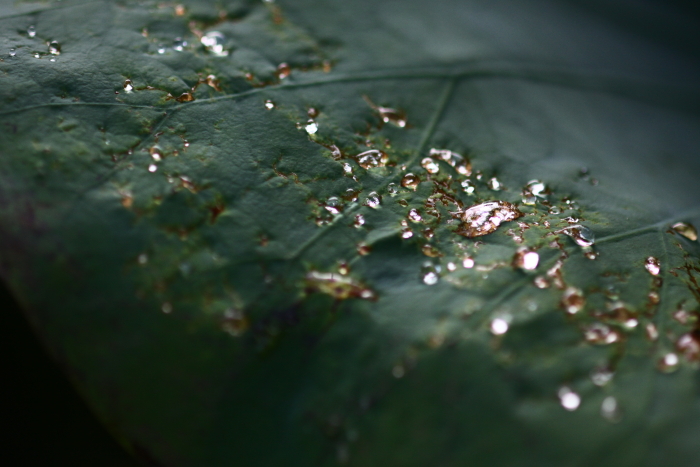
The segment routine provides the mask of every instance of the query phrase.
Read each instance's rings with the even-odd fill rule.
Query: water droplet
[[[382,151],[376,150],[368,150],[357,155],[355,158],[360,166],[365,169],[368,169],[374,167],[384,167],[389,161],[388,155]]]
[[[549,193],[547,186],[543,182],[536,180],[531,180],[522,190],[523,203],[528,205],[532,205],[536,204],[537,199],[546,199]]]
[[[502,335],[507,332],[509,328],[509,324],[507,320],[502,318],[494,318],[490,324],[490,330],[492,334],[497,335]]]
[[[569,314],[575,314],[581,310],[585,305],[585,299],[581,290],[575,287],[567,287],[564,291],[562,296],[561,303],[565,310]]]
[[[162,45],[160,45],[157,50],[157,53],[160,54],[164,54],[166,50],[164,46]]]
[[[315,121],[311,120],[310,119],[305,127],[306,132],[310,135],[313,135],[317,133],[318,129],[318,125]]]
[[[148,168],[148,171],[152,173],[156,172],[157,170],[157,165],[153,164],[150,164]]]
[[[428,227],[423,230],[423,234],[425,238],[430,239],[434,237],[434,231],[430,228]]]
[[[35,26],[32,25],[27,28],[27,33],[28,37],[32,38],[36,36],[36,31]]]
[[[266,100],[264,103],[266,109],[271,110],[275,108],[275,104],[274,102],[270,100]]]
[[[683,222],[674,223],[671,228],[677,233],[683,236],[692,241],[698,241],[698,234],[696,228],[692,224]]]
[[[462,215],[463,224],[457,233],[469,238],[486,235],[495,231],[502,223],[514,220],[523,215],[516,206],[510,203],[502,201],[493,201],[472,206],[465,211]]]
[[[601,407],[601,415],[607,420],[613,423],[619,422],[622,415],[616,398],[612,396],[607,396],[603,401]]]
[[[432,157],[438,157],[452,166],[460,174],[466,176],[471,176],[472,169],[470,161],[459,154],[449,150],[432,148],[429,154]]]
[[[365,219],[363,215],[361,214],[356,214],[355,216],[354,223],[353,225],[357,228],[361,228],[365,223]]]
[[[470,195],[473,195],[475,191],[475,186],[472,181],[469,180],[465,180],[461,182],[461,186],[464,192]]]
[[[411,189],[415,191],[419,185],[420,181],[419,177],[412,173],[408,173],[401,179],[401,185],[405,188]]]
[[[618,331],[602,323],[594,323],[584,328],[584,336],[587,342],[599,345],[606,345],[611,344],[620,340],[621,336]]]
[[[217,56],[223,57],[228,55],[229,51],[225,49],[224,45],[225,41],[225,36],[221,33],[217,31],[211,31],[201,37],[200,41],[207,51]]]
[[[277,68],[276,72],[278,79],[282,80],[287,78],[291,73],[291,67],[286,63],[280,63]]]
[[[123,88],[126,93],[131,93],[133,90],[133,84],[131,80],[132,79],[126,79],[123,84]]]
[[[453,262],[448,262],[446,266],[447,270],[451,272],[453,272],[457,269],[457,265]]]
[[[364,205],[375,209],[379,208],[381,201],[381,199],[377,192],[370,192],[365,200]]]
[[[366,243],[359,243],[356,248],[356,250],[360,255],[364,256],[369,255],[371,251],[371,247],[370,246],[365,244]]]
[[[428,172],[432,174],[438,173],[440,169],[440,168],[437,162],[431,158],[427,157],[422,159],[421,164],[424,169]]]
[[[185,6],[180,4],[179,4],[175,6],[174,12],[176,16],[184,16],[186,11]]]
[[[543,276],[538,276],[533,281],[535,286],[540,289],[545,289],[551,286],[548,280]]]
[[[416,223],[424,221],[423,220],[423,219],[416,209],[411,209],[409,212],[408,217],[410,220]]]
[[[189,92],[185,92],[175,99],[176,101],[181,102],[190,102],[195,100],[194,96]]]
[[[388,185],[387,186],[387,191],[391,196],[395,196],[398,192],[398,186],[394,183],[393,182]]]
[[[222,325],[221,324],[223,330],[232,336],[237,337],[243,334],[248,329],[248,320],[242,311],[234,308],[229,308],[224,313]]]
[[[406,228],[402,229],[401,237],[404,239],[408,239],[414,236],[413,232],[410,229],[409,229]]]
[[[37,53],[35,53],[34,52],[33,57],[39,59],[41,58],[41,54]]]
[[[161,311],[166,314],[170,314],[172,312],[173,308],[172,304],[168,302],[164,302],[161,307]]]
[[[662,356],[659,360],[657,364],[658,369],[663,372],[668,373],[675,371],[677,369],[679,362],[678,356],[674,353],[669,352]]]
[[[355,279],[339,273],[312,271],[307,274],[306,279],[308,288],[315,291],[327,294],[339,300],[343,300],[351,298],[359,298],[371,300],[376,299],[376,294],[367,287]]]
[[[561,209],[557,206],[553,206],[549,208],[549,212],[550,214],[557,215],[561,213]]]
[[[441,256],[441,254],[433,245],[429,244],[424,244],[421,249],[422,253],[427,256],[430,257],[437,257]]]
[[[182,38],[179,38],[179,37],[174,39],[173,45],[173,49],[177,51],[183,51],[186,46],[188,45],[187,41]]]
[[[474,267],[475,263],[474,259],[470,257],[464,257],[462,261],[462,266],[466,269],[470,269]]]
[[[48,52],[53,55],[60,55],[61,51],[61,46],[58,42],[54,40],[47,43],[48,47]]]
[[[405,374],[405,370],[402,364],[396,364],[392,369],[392,374],[395,378],[399,379],[403,377]]]
[[[660,273],[661,268],[660,266],[660,262],[657,258],[653,257],[648,257],[645,261],[645,268],[651,275],[656,276]]]
[[[556,232],[557,233],[562,233],[572,238],[579,246],[584,247],[588,247],[592,246],[595,242],[595,237],[592,231],[588,228],[582,225],[573,225]]]
[[[565,385],[559,389],[558,394],[559,399],[561,404],[563,408],[569,411],[575,411],[580,406],[581,400],[580,396]]]
[[[424,273],[422,280],[427,285],[433,285],[437,283],[439,279],[439,277],[436,272],[432,271],[427,271],[429,272]]]
[[[651,341],[655,341],[658,339],[659,335],[658,329],[654,323],[648,323],[645,327],[646,334],[647,338]]]
[[[161,149],[159,146],[155,145],[154,146],[150,148],[149,152],[151,156],[154,161],[160,161],[162,160],[162,156]]]
[[[207,85],[217,91],[221,91],[222,90],[220,87],[220,83],[218,79],[215,75],[211,74],[207,76],[205,81]]]
[[[148,258],[147,254],[143,253],[138,256],[137,260],[140,265],[144,265],[148,262]]]
[[[518,268],[525,270],[534,270],[537,268],[539,261],[539,253],[529,250],[525,248],[520,248],[516,253],[513,260],[513,265]]]
[[[689,361],[695,361],[700,360],[700,331],[696,330],[682,335],[676,342],[676,349],[686,357]]]
[[[496,177],[492,177],[487,183],[488,188],[494,191],[499,191],[503,189],[503,187],[501,183]]]
[[[16,49],[14,48],[10,48],[9,52],[9,56],[11,57],[15,57],[16,55]]]
[[[612,371],[607,368],[597,368],[592,371],[590,376],[592,383],[599,387],[602,387],[608,384],[612,379],[614,375]]]

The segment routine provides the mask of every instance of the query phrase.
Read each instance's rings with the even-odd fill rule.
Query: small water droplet
[[[595,242],[595,236],[592,231],[588,228],[582,225],[572,225],[556,232],[557,233],[562,233],[572,238],[579,246],[584,247],[588,247],[592,246]]]
[[[411,209],[409,212],[408,217],[411,221],[416,223],[424,221],[423,220],[423,219],[416,209]]]
[[[545,289],[551,286],[550,285],[550,284],[546,277],[542,276],[538,276],[533,281],[535,286],[540,289]]]
[[[355,216],[354,225],[357,229],[358,228],[362,227],[365,223],[365,219],[363,215],[361,214],[356,214]]]
[[[36,30],[35,26],[31,25],[27,28],[27,33],[28,37],[32,38],[36,36]]]
[[[138,256],[137,260],[140,265],[143,265],[147,263],[148,262],[148,258],[147,254],[143,253]]]
[[[154,146],[150,148],[149,152],[151,156],[154,161],[160,161],[162,160],[162,156],[161,149],[159,146],[155,145]]]
[[[606,385],[613,379],[614,373],[610,369],[606,368],[597,368],[592,371],[590,376],[592,383],[599,387],[602,387]]]
[[[392,369],[392,374],[395,378],[399,379],[403,377],[405,374],[405,370],[403,365],[401,364],[396,364]]]
[[[363,256],[369,255],[371,251],[371,247],[367,245],[364,243],[359,243],[356,249],[359,254]]]
[[[421,248],[422,253],[427,256],[430,257],[437,257],[441,256],[441,254],[433,245],[429,244],[424,244]]]
[[[696,229],[692,224],[683,222],[674,223],[671,228],[677,233],[683,236],[692,241],[698,241],[698,233]]]
[[[658,361],[657,366],[659,370],[665,373],[669,373],[674,371],[677,369],[679,362],[679,358],[675,353],[669,352],[662,356]]]
[[[509,324],[507,320],[503,318],[494,318],[490,324],[490,330],[492,334],[497,335],[502,335],[507,332],[509,328]]]
[[[470,269],[474,267],[475,263],[474,259],[470,257],[465,257],[464,259],[463,257],[462,264],[463,268],[468,269]]]
[[[553,206],[549,208],[549,212],[550,214],[557,215],[561,213],[561,209],[557,206]]]
[[[166,50],[165,46],[161,45],[160,44],[157,50],[157,53],[160,54],[164,54]]]
[[[126,93],[129,93],[133,92],[133,84],[131,79],[126,79],[123,84],[123,88]]]
[[[370,192],[365,200],[364,205],[375,209],[379,208],[381,201],[381,199],[377,192],[372,191],[374,192]]]
[[[405,228],[403,229],[402,230],[401,237],[404,239],[408,239],[414,236],[413,232],[410,229],[406,228]]]
[[[395,183],[391,182],[387,187],[387,191],[391,196],[395,196],[398,192],[398,187]]]
[[[223,57],[229,55],[229,51],[225,49],[225,36],[221,32],[215,31],[210,31],[202,36],[200,39],[201,44],[205,47],[206,50],[216,56]]]
[[[584,328],[584,336],[587,342],[599,345],[608,345],[619,341],[622,337],[617,330],[611,328],[605,324],[601,323],[594,323]]]
[[[471,180],[465,180],[461,182],[461,186],[464,192],[468,194],[469,195],[473,195],[475,191],[475,186]]]
[[[427,157],[422,159],[421,164],[424,169],[428,172],[432,174],[438,173],[440,169],[440,168],[437,162],[431,158]]]
[[[343,163],[343,168],[345,173],[348,174],[352,174],[353,170],[352,166],[351,165],[347,163]]]
[[[156,172],[157,170],[157,165],[155,164],[150,164],[148,168],[148,171],[152,173]]]
[[[503,189],[502,183],[495,177],[492,177],[487,183],[488,188],[494,191],[499,191]]]
[[[217,91],[221,91],[222,90],[220,87],[220,83],[218,79],[215,75],[211,74],[206,77],[205,81],[207,85]]]
[[[175,15],[178,16],[184,16],[186,12],[185,6],[181,4],[179,4],[175,6],[174,11]]]
[[[173,49],[177,51],[183,51],[188,44],[187,41],[182,38],[179,37],[174,39],[173,44]]]
[[[522,190],[523,203],[528,205],[532,205],[536,204],[537,199],[546,199],[549,193],[547,186],[542,182],[538,180],[531,180]]]
[[[460,174],[466,176],[471,176],[472,169],[470,161],[458,153],[444,149],[438,149],[432,148],[429,154],[432,157],[437,157],[448,163],[450,165]]]
[[[360,166],[365,169],[376,167],[384,167],[389,161],[388,155],[382,151],[376,150],[368,150],[357,155],[355,158]]]
[[[291,73],[291,67],[286,63],[280,63],[277,68],[276,72],[278,79],[282,80],[288,78]]]
[[[315,121],[311,120],[309,120],[306,125],[305,128],[306,132],[310,135],[313,135],[317,133],[318,129],[318,125]]]
[[[620,421],[622,416],[618,403],[615,397],[611,396],[607,396],[603,401],[601,405],[601,414],[604,418],[610,422],[615,423]]]
[[[656,276],[659,274],[661,269],[660,262],[657,258],[653,257],[648,257],[645,261],[645,268],[651,275]]]
[[[585,305],[585,299],[581,290],[575,287],[570,286],[565,289],[562,296],[561,303],[565,310],[569,314],[575,314],[581,310]]]
[[[248,320],[242,311],[234,308],[229,308],[224,313],[222,325],[221,324],[223,330],[232,336],[237,337],[243,334],[248,328]]]
[[[271,110],[275,108],[275,104],[273,101],[269,100],[265,100],[264,104],[266,109],[269,110]]]
[[[461,215],[463,223],[460,229],[455,232],[469,238],[486,235],[495,231],[502,223],[514,220],[523,215],[516,206],[510,203],[502,201],[493,201],[471,206]]]
[[[513,259],[513,265],[518,268],[531,271],[536,269],[539,263],[539,255],[537,252],[529,250],[526,248],[520,248],[516,253]]]
[[[401,185],[405,188],[411,189],[415,191],[419,185],[420,181],[419,177],[412,173],[408,173],[401,179]]]
[[[648,323],[645,327],[646,334],[647,338],[651,341],[655,341],[658,339],[659,335],[658,329],[654,323]]]
[[[194,96],[189,92],[185,92],[175,99],[178,102],[190,102],[195,100]]]
[[[457,269],[457,265],[453,262],[448,262],[446,266],[447,270],[451,272],[453,272]]]
[[[681,335],[676,343],[676,349],[686,357],[690,361],[695,361],[700,360],[700,331],[697,330]]]
[[[580,407],[581,399],[579,395],[566,386],[559,388],[558,395],[561,404],[563,408],[569,411],[574,411]]]
[[[173,308],[172,304],[168,302],[164,302],[161,307],[161,311],[166,314],[170,314],[172,312]]]
[[[439,279],[439,277],[437,273],[433,271],[429,271],[425,273],[424,274],[422,278],[423,282],[427,285],[433,285],[437,283]]]
[[[37,53],[35,53],[34,52],[33,57],[39,59],[41,58],[41,54]]]
[[[9,52],[9,56],[11,57],[15,57],[16,55],[16,49],[14,48],[10,48]]]

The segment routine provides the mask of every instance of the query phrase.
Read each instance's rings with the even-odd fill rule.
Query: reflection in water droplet
[[[660,262],[657,258],[653,257],[648,257],[645,261],[645,268],[651,275],[656,276],[660,273]]]
[[[556,232],[557,233],[562,233],[572,238],[579,246],[584,247],[588,247],[592,246],[595,242],[595,237],[592,231],[588,228],[582,225],[573,225]]]
[[[561,404],[563,408],[569,411],[575,411],[580,406],[581,400],[580,396],[576,393],[572,391],[568,386],[564,386],[559,389],[558,394],[559,399]]]
[[[309,120],[309,121],[305,127],[306,132],[310,135],[312,135],[316,134],[318,130],[318,126],[317,123],[312,120]]]
[[[607,345],[619,341],[622,337],[618,331],[602,323],[594,323],[584,328],[584,335],[587,342],[599,345]]]
[[[534,270],[537,268],[539,261],[539,255],[537,252],[531,251],[526,248],[520,248],[516,253],[513,259],[513,265],[518,268],[525,270]]]
[[[420,183],[420,178],[412,173],[408,173],[401,179],[401,184],[403,187],[411,189],[415,191]]]
[[[182,38],[179,38],[179,37],[174,39],[173,45],[173,49],[177,51],[183,51],[186,46],[188,45],[187,41]]]
[[[591,373],[591,381],[597,386],[601,387],[606,385],[613,379],[614,373],[610,370],[606,368],[595,368]]]
[[[382,151],[376,150],[369,150],[358,154],[355,158],[359,165],[365,169],[368,169],[374,167],[384,167],[389,161],[388,155]]]
[[[161,307],[161,311],[166,314],[170,314],[171,313],[173,309],[172,304],[168,302],[164,302]]]
[[[381,199],[377,192],[372,191],[374,192],[369,193],[366,199],[365,200],[364,205],[375,209],[379,208],[381,201]]]
[[[432,148],[429,154],[432,157],[438,157],[452,166],[460,174],[466,176],[471,176],[472,169],[470,161],[459,154],[449,150]]]
[[[421,164],[424,169],[428,172],[432,174],[438,173],[440,169],[440,168],[437,162],[432,159],[432,158],[427,157],[422,159]]]
[[[423,219],[416,209],[412,209],[409,211],[408,218],[412,221],[416,223],[421,222],[422,222]]]
[[[156,172],[157,170],[157,165],[153,164],[150,164],[148,168],[148,171],[152,173]]]
[[[492,334],[497,335],[502,335],[507,332],[509,328],[509,324],[507,320],[502,318],[496,318],[491,321],[490,326],[490,330]]]
[[[561,304],[565,310],[569,314],[574,314],[580,311],[585,305],[585,299],[581,290],[575,287],[570,286],[565,289],[561,300]]]
[[[696,229],[692,224],[683,222],[679,222],[672,225],[672,229],[677,233],[683,236],[692,241],[698,241],[698,233]]]
[[[214,55],[222,57],[228,55],[229,51],[224,49],[225,38],[223,34],[217,31],[211,31],[201,37],[200,40],[201,44],[205,47],[206,50]]]
[[[36,31],[35,26],[31,25],[27,28],[27,33],[28,37],[32,38],[36,36]]]
[[[503,189],[503,187],[500,181],[495,177],[491,178],[487,183],[488,188],[494,191],[499,191]]]
[[[461,182],[461,186],[464,192],[470,195],[474,194],[475,189],[475,185],[469,180],[465,180]]]
[[[61,45],[56,41],[50,41],[48,44],[48,50],[50,54],[55,55],[60,55],[61,51]]]
[[[613,423],[619,422],[622,415],[616,398],[612,396],[607,396],[603,401],[601,407],[601,415],[607,420]]]
[[[354,225],[357,229],[358,228],[362,227],[365,223],[365,219],[363,215],[361,214],[356,214],[355,216]]]
[[[271,110],[275,108],[275,104],[273,101],[269,100],[265,100],[264,104],[266,109],[269,110]]]
[[[133,84],[131,80],[130,79],[126,79],[123,84],[123,88],[126,93],[131,93],[133,90]]]
[[[470,257],[464,257],[462,261],[462,266],[466,269],[470,269],[474,267],[475,263],[474,259]]]
[[[514,220],[524,215],[513,204],[502,201],[492,201],[472,206],[465,211],[462,215],[462,219],[463,223],[461,227],[456,233],[469,238],[486,235],[495,231],[502,223]]]
[[[682,335],[676,342],[676,349],[680,352],[690,361],[695,361],[700,360],[700,331],[696,330]]]
[[[138,256],[137,260],[140,265],[143,265],[147,263],[148,262],[148,258],[147,254],[143,253]]]
[[[657,366],[660,371],[667,373],[673,372],[677,369],[679,362],[678,356],[674,353],[667,353],[659,359]]]

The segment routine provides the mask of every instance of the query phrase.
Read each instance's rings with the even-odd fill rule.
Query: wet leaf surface
[[[400,2],[156,2],[63,0],[0,8],[0,210],[2,276],[90,404],[126,447],[149,464],[171,466],[266,465],[660,465],[671,458],[677,465],[693,465],[698,455],[700,330],[700,253],[695,226],[700,225],[700,95],[697,91],[699,46],[686,40],[696,23],[667,9],[634,10],[635,24],[622,23],[592,2],[521,2],[516,5],[480,1]]]

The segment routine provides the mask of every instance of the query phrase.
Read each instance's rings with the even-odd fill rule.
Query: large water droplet
[[[559,399],[561,404],[563,408],[569,411],[575,411],[580,406],[581,400],[580,396],[576,392],[572,391],[568,386],[564,386],[559,389],[558,394]]]
[[[679,222],[672,225],[672,229],[677,233],[687,238],[692,241],[698,241],[698,234],[696,228],[692,224],[683,222]]]
[[[370,192],[365,200],[364,205],[375,209],[379,208],[381,201],[381,199],[377,192]]]
[[[465,211],[462,215],[463,224],[457,233],[469,238],[486,235],[495,231],[502,223],[514,220],[523,215],[516,206],[510,203],[502,201],[493,201],[472,206]]]
[[[365,169],[368,169],[374,167],[384,167],[389,161],[388,155],[382,151],[376,150],[369,150],[358,154],[355,158],[359,165]]]
[[[200,42],[204,46],[206,50],[214,55],[222,57],[228,55],[229,51],[224,48],[225,36],[221,33],[217,31],[210,31],[201,37]]]
[[[412,173],[408,173],[401,179],[401,184],[403,187],[411,189],[415,191],[420,183],[420,178]]]
[[[659,275],[661,269],[660,262],[657,258],[653,257],[648,257],[645,261],[645,268],[651,275],[655,276]]]

